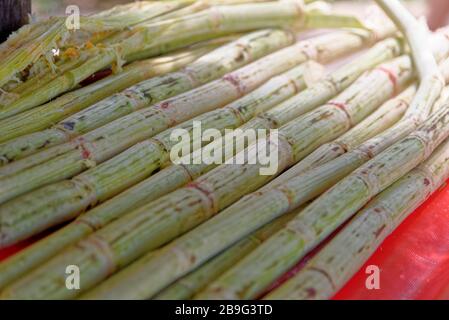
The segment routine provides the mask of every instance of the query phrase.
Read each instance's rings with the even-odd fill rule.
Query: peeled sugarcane
[[[62,143],[80,134],[94,129],[136,110],[187,91],[213,80],[248,63],[293,43],[294,39],[290,33],[278,30],[265,30],[249,34],[202,57],[181,70],[147,80],[131,87],[124,91],[107,98],[78,113],[51,129],[22,137],[2,145],[0,148],[2,156],[12,160],[23,157],[23,153],[32,153],[48,146]],[[0,122],[0,141],[5,141],[23,134],[45,128],[57,121],[65,118],[65,114],[58,113],[60,106],[57,100],[45,105],[4,120]],[[43,110],[48,112],[43,112],[41,116],[37,115],[39,121],[34,121],[37,112]],[[66,115],[70,115],[79,110],[74,110]]]
[[[2,119],[35,107],[64,92],[73,89],[78,83],[92,74],[109,66],[115,62],[119,69],[123,63],[160,54],[204,40],[231,33],[271,27],[303,27],[312,20],[303,18],[306,14],[301,0],[289,0],[288,1],[233,5],[227,6],[216,6],[198,13],[175,19],[152,23],[134,28],[134,34],[120,42],[101,49],[97,55],[89,59],[78,67],[74,68],[48,83],[37,92],[23,96],[13,103],[0,109],[0,119]]]
[[[243,165],[223,165],[202,176],[186,187],[179,189],[120,218],[83,240],[77,245],[66,249],[59,255],[6,288],[4,297],[22,297],[69,298],[75,296],[81,292],[69,291],[59,285],[61,276],[65,274],[60,267],[68,263],[80,265],[84,290],[88,290],[110,274],[122,268],[146,252],[156,248],[191,229],[248,193],[256,189],[272,179],[272,176],[259,175],[260,164],[255,165],[247,163]],[[344,111],[333,104],[328,104],[282,127],[278,143],[269,145],[270,150],[274,145],[279,148],[277,173],[295,163],[321,144],[333,139],[361,120],[395,91],[389,75],[383,72],[372,71],[359,80],[339,96],[347,105]],[[151,296],[173,281],[191,271],[209,258],[276,217],[258,216],[234,220],[224,212],[182,236],[156,253],[152,259],[142,266],[141,273],[144,269],[147,276],[136,288],[142,295]],[[397,86],[401,86],[412,77],[409,57],[402,57],[384,65],[397,77]],[[224,224],[231,226],[232,233],[222,233]],[[251,155],[256,147],[252,145],[247,152]],[[93,242],[102,246],[101,252],[96,249],[98,245],[92,246]],[[194,250],[195,253],[183,253],[183,249]],[[275,205],[273,202],[263,203],[268,207]],[[107,252],[109,258],[105,260],[101,257]],[[182,259],[181,266],[177,265],[177,258]],[[132,276],[140,277],[134,269]],[[212,234],[221,239],[211,239]],[[351,123],[346,115],[351,115]],[[162,261],[165,268],[160,268]],[[205,238],[210,246],[204,243]],[[180,253],[174,255],[173,250]]]
[[[292,212],[277,219],[268,224],[213,258],[209,261],[197,269],[186,276],[180,279],[165,289],[156,296],[155,299],[169,300],[178,299],[189,299],[191,297],[219,275],[232,266],[243,257],[250,252],[286,224],[296,214]],[[81,297],[81,299],[89,299],[89,292]]]
[[[83,215],[73,223],[34,245],[24,250],[8,260],[0,264],[0,288],[30,269],[54,255],[68,245],[72,244],[122,215],[138,207],[170,192],[182,186],[217,166],[213,164],[204,164],[200,165],[174,165],[167,168],[158,173]],[[239,121],[246,121],[255,115],[272,107],[304,88],[302,65],[274,78],[251,93],[231,104],[227,108],[240,114]],[[399,44],[392,40],[386,40],[370,49],[356,61],[349,63],[328,77],[324,81],[331,83],[338,83],[337,88],[344,89],[365,70],[382,61],[390,58],[397,54],[400,50]],[[316,84],[306,90],[311,94],[298,96],[298,101],[306,100],[311,109],[331,98],[336,92],[336,86],[327,86],[328,90],[316,90]],[[70,211],[66,207],[61,208],[66,211],[55,214],[75,214],[85,209],[84,203],[77,207]],[[341,51],[328,48],[329,52],[335,53]],[[214,141],[218,145],[222,146],[220,141]],[[323,45],[320,51],[326,51]],[[282,108],[277,108],[278,112],[282,112]],[[320,98],[316,99],[319,92]],[[345,44],[340,41],[336,43]],[[241,151],[237,149],[233,152]]]
[[[129,156],[129,161],[140,152],[152,153],[152,157],[145,160],[156,164],[156,157],[160,167],[169,160],[163,157],[168,147],[157,141],[152,140],[144,141],[154,135],[176,124],[187,120],[195,116],[222,106],[236,99],[249,92],[271,77],[292,67],[296,64],[309,59],[309,48],[311,41],[313,46],[321,47],[329,37],[323,36],[300,43],[270,55],[208,84],[155,105],[135,112],[97,129],[85,135],[74,144],[70,143],[48,150],[9,165],[0,169],[6,175],[1,181],[2,185],[9,186],[0,191],[0,198],[2,202],[46,184],[68,178],[81,172],[112,157],[137,143],[142,142],[125,153],[121,154],[122,158]],[[320,55],[319,60],[323,60],[332,55],[329,51],[316,51]],[[32,167],[36,160],[40,163],[42,155],[50,161]],[[210,92],[214,92],[214,99],[210,99]],[[23,179],[28,180],[27,184],[22,183]],[[18,168],[24,170],[17,172]],[[150,170],[155,169],[150,166]]]
[[[434,152],[430,158],[379,194],[373,199],[322,249],[292,278],[284,284],[266,296],[267,299],[329,299],[350,279],[390,233],[398,227],[402,221],[429,197],[435,191],[444,184],[449,175],[449,141],[445,140]]]
[[[121,191],[131,184],[135,183],[145,178],[144,174],[150,175],[152,171],[158,169],[168,161],[169,149],[168,132],[161,136],[166,139],[150,140],[135,146],[111,160],[100,166],[81,175],[81,180],[77,177],[70,181],[66,181],[39,189],[34,192],[6,203],[0,208],[0,217],[14,216],[16,222],[9,230],[5,229],[2,246],[34,233],[62,220],[66,220],[71,218],[93,203],[92,184],[84,189],[88,192],[80,194],[79,185],[85,179],[94,179],[105,186],[108,180],[115,182],[105,189],[99,185],[95,195],[96,200],[103,201]],[[372,49],[365,57],[371,57],[373,53],[384,52],[377,58],[397,55],[398,43],[394,40],[387,40],[384,44]],[[249,104],[237,104],[230,108],[241,113],[241,118],[250,118],[257,109],[244,110]],[[373,72],[371,76],[367,76],[359,85],[363,86],[372,81],[376,80],[380,82],[388,77],[385,73],[379,74]],[[346,87],[356,76],[358,71],[354,68],[345,74]],[[135,157],[138,157],[139,168],[143,166],[144,170],[138,169],[134,175],[134,168],[129,167],[128,163],[132,162]],[[180,175],[186,183],[186,175],[185,168],[180,171],[175,171],[173,175],[178,181]],[[204,166],[194,167],[192,168],[194,176],[198,176],[205,171]],[[392,64],[397,70],[408,67],[402,65],[402,59]],[[357,93],[358,87],[356,86],[346,95],[350,98]],[[368,67],[368,60],[360,60],[359,65]],[[401,75],[405,80],[411,75],[404,71]],[[57,160],[56,165],[60,164],[67,165],[66,161]],[[391,92],[391,82],[384,89]],[[23,207],[24,200],[27,204],[33,202],[32,206]],[[47,162],[46,168],[54,174],[54,167],[50,169]],[[300,59],[296,50],[293,54],[296,59]],[[312,103],[316,103],[317,96],[312,96]],[[123,175],[129,172],[116,181],[115,180],[116,175]],[[271,70],[274,66],[273,62],[268,60]],[[11,182],[8,182],[8,193],[11,189]],[[19,216],[28,217],[21,222]],[[142,152],[148,155],[142,160]],[[288,111],[293,114],[290,103]],[[109,177],[106,180],[100,177],[104,175]],[[160,149],[159,145],[164,145],[166,149]],[[290,64],[295,61],[291,58],[288,63]],[[234,117],[237,125],[239,119]],[[221,119],[214,123],[218,125]],[[171,191],[165,187],[165,192]],[[100,190],[108,191],[105,194]],[[325,51],[320,52],[326,56]],[[377,103],[374,98],[373,105]],[[248,102],[252,102],[251,96]],[[27,187],[20,184],[19,187]],[[383,88],[382,83],[378,86]],[[367,92],[362,90],[361,94]],[[161,189],[156,192],[160,194]],[[6,236],[7,232],[11,236]]]
[[[266,242],[265,248],[261,247],[243,260],[214,283],[204,292],[197,297],[202,298],[250,298],[258,295],[272,282],[358,210],[371,198],[410,170],[429,155],[428,150],[433,150],[449,132],[444,126],[444,114],[439,113],[432,117],[421,130],[426,139],[426,131],[435,135],[422,150],[415,150],[406,143],[415,140],[421,141],[419,129],[416,133],[418,139],[412,135],[395,144],[369,162],[363,165],[367,161],[382,150],[371,148],[364,152],[360,147],[330,162],[285,181],[281,181],[274,185],[274,190],[265,192],[264,197],[279,198],[279,192],[289,196],[289,201],[284,208],[279,207],[278,214],[285,212],[317,196],[343,178],[344,179],[322,195],[294,219],[289,226]],[[417,65],[429,64],[428,73],[419,74],[422,81],[414,100],[401,121],[380,135],[385,138],[384,150],[393,142],[410,132],[403,128],[403,124],[414,127],[408,120],[412,118],[417,123],[429,113],[441,92],[439,71],[434,69],[435,62],[430,59],[423,59],[418,56]],[[371,140],[377,141],[378,136],[361,145],[371,145]],[[269,252],[273,253],[269,259],[265,259]],[[361,165],[360,169],[350,172]],[[281,247],[286,250],[275,250]],[[401,143],[407,145],[402,148]],[[413,149],[408,152],[407,147]],[[251,276],[247,273],[251,269]]]
[[[68,245],[72,244],[125,213],[143,204],[172,191],[188,182],[185,171],[181,165],[170,167],[129,189],[78,218],[74,222],[19,253],[5,262],[0,263],[0,288],[17,277],[48,258],[54,255]],[[269,81],[256,90],[224,108],[223,110],[246,110],[239,120],[245,117],[250,117],[252,113],[265,109],[290,96],[305,87],[303,76],[305,65],[300,65]],[[80,207],[75,213],[85,209]]]

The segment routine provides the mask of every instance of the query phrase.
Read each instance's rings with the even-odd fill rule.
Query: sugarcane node
[[[219,210],[219,205],[217,200],[214,194],[214,190],[208,190],[211,189],[204,185],[208,181],[204,182],[192,181],[186,185],[186,188],[197,192],[201,199],[204,207],[209,214],[208,215],[209,217],[216,214]]]
[[[328,105],[336,107],[336,108],[344,113],[346,117],[348,122],[348,126],[351,127],[354,125],[352,117],[350,113],[347,109],[347,104],[343,102],[334,101],[331,101],[327,102],[327,106]]]
[[[393,90],[392,94],[393,98],[399,91],[398,86],[396,73],[384,66],[380,66],[375,69],[376,70],[386,73],[393,86]]]

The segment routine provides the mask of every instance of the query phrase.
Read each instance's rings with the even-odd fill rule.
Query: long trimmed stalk
[[[267,299],[327,299],[333,296],[357,271],[374,252],[388,235],[394,230],[420,205],[449,178],[449,141],[445,140],[432,155],[429,159],[379,194],[363,209],[322,249],[296,275],[274,291],[267,295]]]
[[[167,168],[83,215],[73,223],[4,262],[0,266],[0,287],[2,287],[30,269],[54,255],[68,245],[72,244],[124,214],[174,190],[218,166],[212,164],[204,165],[174,165]],[[254,115],[267,110],[301,90],[305,86],[302,77],[302,67],[300,66],[278,77],[274,78],[256,90],[228,106],[228,108],[240,113],[240,120],[246,121]],[[328,82],[339,83],[338,88],[343,89],[349,85],[354,79],[366,69],[383,60],[395,55],[399,48],[397,43],[388,40],[380,44],[376,45],[356,61],[345,65],[342,69],[327,77]],[[316,91],[312,85],[311,94],[298,96],[299,100],[308,99],[311,108],[315,107],[329,99],[335,91],[334,86],[328,86],[329,90]],[[82,202],[78,207],[74,206],[73,215],[85,209]],[[321,93],[321,99],[317,99],[313,92]],[[67,214],[68,209],[64,207],[65,212],[60,213]],[[220,141],[212,142],[221,145]],[[282,108],[278,108],[278,112],[282,112]],[[242,151],[236,148],[234,152]]]
[[[213,258],[209,261],[191,273],[175,282],[158,294],[155,298],[164,300],[165,299],[171,300],[176,299],[189,299],[197,292],[222,273],[233,265],[243,257],[253,250],[281,228],[285,226],[288,221],[295,215],[292,213],[281,217],[268,224]],[[82,296],[81,299],[88,299],[93,298],[102,291],[100,286]],[[130,268],[138,268],[138,266],[130,266]]]
[[[259,175],[260,164],[255,165],[247,163],[243,165],[222,165],[199,178],[187,186],[158,199],[120,218],[80,242],[85,244],[73,246],[6,288],[3,297],[24,297],[67,298],[75,296],[81,292],[68,291],[60,286],[61,267],[69,262],[81,266],[82,282],[86,291],[109,275],[122,268],[149,251],[157,248],[208,219],[246,194],[250,193],[271,180],[272,176]],[[281,128],[277,147],[279,152],[277,173],[303,158],[321,144],[332,140],[360,121],[394,92],[394,84],[389,80],[390,76],[377,70],[367,74],[339,96],[346,105],[345,110],[334,104],[329,104],[293,121]],[[230,219],[224,210],[221,214],[202,224],[191,232],[187,233],[159,251],[144,265],[148,275],[139,285],[142,295],[152,296],[173,281],[191,271],[214,255],[276,217],[266,215],[244,216],[239,219]],[[405,56],[394,60],[386,65],[397,77],[399,87],[411,77],[411,60]],[[265,202],[265,198],[258,203],[264,202],[265,207],[277,206],[275,202]],[[127,176],[128,172],[123,172],[123,176],[114,178],[117,182]],[[232,232],[222,232],[225,223]],[[256,146],[252,145],[247,151],[251,155]],[[90,245],[94,242],[102,246]],[[180,254],[173,255],[174,250]],[[105,254],[109,257],[103,260]]]
[[[81,81],[97,71],[105,68],[116,62],[119,67],[123,63],[160,54],[204,40],[230,33],[248,31],[261,28],[301,26],[306,22],[304,18],[305,12],[301,1],[295,0],[261,3],[255,4],[244,4],[228,6],[217,6],[192,15],[141,26],[134,28],[134,34],[128,38],[109,47],[103,48],[98,55],[89,59],[80,66],[65,73],[59,77],[51,81],[33,95],[25,95],[10,105],[3,107],[0,111],[0,119],[5,118],[37,106],[62,93],[73,88]]]
[[[131,112],[149,105],[185,92],[215,79],[246,64],[293,43],[293,38],[290,33],[278,30],[265,30],[252,33],[205,55],[181,70],[147,80],[103,100],[59,123],[55,128],[20,138],[16,141],[12,141],[2,147],[8,149],[21,149],[26,148],[28,154],[34,152],[44,147],[62,143],[73,137],[101,126]],[[1,136],[0,141],[5,141],[23,134],[45,128],[54,123],[67,117],[56,112],[61,108],[57,100],[45,105],[0,122],[2,126],[0,130]],[[44,117],[38,116],[40,121],[33,121],[36,113],[45,109]],[[12,160],[22,155],[16,151],[12,156]],[[4,152],[2,156],[7,156],[8,152]]]

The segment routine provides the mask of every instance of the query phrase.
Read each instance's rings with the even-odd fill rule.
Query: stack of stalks
[[[399,1],[376,1],[393,20],[374,27],[353,16],[318,11],[309,1],[175,0],[133,3],[81,18],[81,30],[67,31],[62,18],[52,18],[23,27],[0,46],[0,248],[6,248],[66,221],[70,223],[0,263],[0,298],[79,299],[250,299],[262,296],[273,283],[346,222],[351,221],[294,276],[265,297],[294,299],[329,298],[351,277],[387,235],[449,177],[449,101],[449,30],[443,29],[431,34],[401,7]],[[278,156],[274,172],[261,174],[265,166],[257,162],[266,150],[259,148],[261,141]],[[78,265],[81,276],[81,290],[68,290],[65,283],[67,265]],[[219,134],[216,139],[194,143],[196,123]],[[342,28],[297,42],[301,28]],[[323,75],[323,65],[345,57],[344,65]],[[180,143],[172,138],[175,129],[184,129],[189,139]],[[247,134],[248,130],[276,130],[263,139]],[[180,150],[188,150],[178,162],[171,157]],[[228,140],[236,142],[232,149],[224,145]],[[218,157],[223,164],[209,161]],[[240,129],[230,134],[226,129]],[[93,83],[84,85],[88,77]]]

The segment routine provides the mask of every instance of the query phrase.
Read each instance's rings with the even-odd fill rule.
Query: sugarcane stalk
[[[293,216],[293,214],[287,214],[271,222],[218,255],[214,257],[191,273],[172,284],[157,295],[155,299],[169,300],[178,299],[189,299],[198,291],[207,284],[250,252],[286,224]],[[101,290],[101,286],[95,288],[79,298],[82,299],[95,299],[95,297]],[[130,266],[130,268],[134,268],[138,266]]]
[[[5,298],[14,292],[14,296],[41,297],[73,297],[80,293],[66,290],[57,284],[61,275],[58,270],[69,261],[82,267],[81,273],[85,275],[82,281],[86,291],[110,274],[122,268],[149,251],[157,248],[208,219],[243,196],[257,189],[274,177],[258,174],[262,164],[247,164],[241,165],[224,164],[197,179],[187,186],[160,198],[120,218],[80,242],[86,244],[68,248],[62,253],[5,289]],[[275,145],[279,151],[277,173],[301,159],[321,144],[331,140],[343,133],[370,113],[390,94],[394,93],[394,86],[386,73],[375,70],[363,77],[339,96],[349,98],[344,111],[334,104],[326,105],[292,122],[281,128],[278,140],[274,146],[272,141],[267,145],[271,151]],[[140,285],[139,289],[143,295],[152,296],[173,281],[191,271],[209,258],[276,217],[270,214],[253,216],[235,220],[224,212],[176,240],[162,250],[146,263],[147,277]],[[411,64],[408,56],[403,56],[385,65],[397,76],[399,86],[411,77]],[[222,228],[223,223],[238,224],[231,227],[232,233],[216,232],[218,227]],[[252,144],[247,151],[250,156],[258,153],[257,146]],[[168,259],[173,261],[161,270],[159,263]],[[102,249],[100,253],[90,243],[101,243]],[[275,201],[264,202],[265,207],[277,206]],[[122,177],[116,176],[115,183],[130,174],[124,172]],[[86,260],[86,254],[94,254],[97,258]],[[111,259],[103,260],[103,256],[106,252]],[[307,140],[304,136],[304,128],[308,128]],[[173,245],[180,254],[173,255]],[[152,271],[157,264],[158,271]],[[114,169],[124,170],[114,165]],[[220,239],[210,238],[220,235]],[[207,239],[207,244],[200,239]]]
[[[123,63],[160,54],[204,40],[226,34],[270,27],[300,26],[304,21],[304,9],[301,1],[291,0],[292,1],[272,2],[253,4],[244,4],[228,6],[217,6],[188,16],[136,27],[133,35],[126,39],[109,47],[103,48],[98,55],[89,59],[80,66],[65,73],[42,87],[36,95],[25,95],[10,105],[3,107],[0,111],[0,120],[32,108],[68,90],[72,89],[81,81],[93,73],[109,66],[115,62],[120,67]]]
[[[386,237],[398,227],[405,219],[449,178],[449,141],[445,140],[434,152],[430,158],[379,194],[364,208],[322,249],[292,278],[275,290],[267,295],[266,299],[329,299],[349,280],[380,245]]]
[[[70,219],[89,205],[93,205],[98,201],[102,202],[147,177],[154,171],[168,164],[170,147],[167,141],[168,133],[164,133],[160,139],[150,139],[140,143],[103,164],[69,181],[64,181],[56,185],[50,185],[19,198],[14,199],[0,208],[0,215],[9,216],[14,212],[16,222],[13,228],[17,231],[10,231],[12,241],[16,241],[21,238],[35,232],[41,228],[46,228],[52,223],[48,218],[52,216],[58,223],[62,219]],[[67,153],[50,161],[39,167],[33,167],[2,179],[8,187],[5,192],[9,198],[16,192],[49,183],[54,180],[66,177],[80,171],[91,164],[84,156],[85,148],[71,153]],[[376,80],[379,84],[380,91],[374,94],[373,102],[368,105],[368,109],[376,107],[379,99],[384,99],[381,95],[385,90],[391,94],[394,86],[391,82],[385,83],[386,73],[373,72],[371,76],[366,77],[361,82],[360,86]],[[111,147],[116,148],[121,145],[112,145],[102,137],[110,137],[112,141],[119,141],[123,145],[128,142],[118,135],[113,136],[118,132],[114,126],[109,135],[103,132],[99,137],[103,139],[95,141],[95,148],[100,151],[104,148],[103,155],[111,155]],[[278,61],[284,70],[290,68],[293,63],[304,61],[298,53],[298,47],[293,47],[272,55],[280,57]],[[137,134],[146,134],[157,125],[162,126],[159,116],[155,122],[151,122],[144,131],[143,128],[129,130],[130,126],[126,126],[125,132],[130,138],[135,139]],[[256,70],[260,70],[268,77],[278,71],[274,69],[275,61],[268,59],[261,63],[255,63]],[[409,79],[410,73],[401,71],[407,69],[408,58],[404,57],[392,63],[397,72],[401,69],[400,81]],[[357,97],[367,92],[371,94],[369,89],[358,92],[359,87],[355,86],[342,98],[354,100],[356,112],[359,107]],[[333,121],[339,121],[342,115],[335,111],[320,110],[323,114],[330,113],[334,115]],[[220,81],[218,85],[212,86],[215,92],[230,85],[225,81]],[[89,157],[101,163],[101,153],[95,154],[89,146],[88,152],[96,157]],[[24,207],[23,200],[27,203],[33,202],[33,214],[24,213],[30,211],[30,206]],[[345,130],[348,126],[343,126],[328,134],[338,134],[340,130]],[[249,91],[256,81],[252,80],[244,87]],[[33,218],[34,222],[30,224],[27,218],[22,223],[20,216]],[[285,60],[285,55],[279,55],[285,52],[291,52],[292,58]],[[246,79],[243,72],[231,78],[238,79]],[[19,183],[24,175],[28,175],[26,185]],[[190,112],[199,105],[198,100],[194,100]],[[330,105],[326,108],[337,109],[336,105]],[[180,99],[185,109],[186,99]],[[229,99],[230,95],[229,91],[224,99]],[[5,244],[10,242],[5,235]],[[47,219],[36,219],[44,215]],[[247,68],[252,75],[252,68]],[[20,237],[16,233],[20,229]],[[327,139],[325,134],[321,139]],[[130,167],[131,162],[136,165]],[[70,200],[65,197],[71,195]],[[93,181],[87,184],[88,179]],[[151,114],[156,114],[150,109]],[[40,169],[45,170],[45,175]],[[69,160],[74,158],[78,161]],[[23,224],[24,228],[18,226]],[[49,201],[52,205],[48,206]],[[67,203],[71,204],[68,208]]]
[[[180,71],[149,79],[131,87],[127,90],[118,93],[99,102],[67,119],[52,129],[24,137],[18,140],[19,145],[15,147],[15,141],[11,141],[11,146],[5,145],[6,149],[26,149],[28,153],[36,152],[44,147],[62,143],[77,135],[112,121],[119,117],[146,106],[185,92],[215,79],[248,63],[264,56],[293,42],[293,38],[287,32],[275,30],[266,30],[249,34],[200,58]],[[38,111],[32,110],[0,122],[4,129],[0,129],[2,136],[1,141],[5,141],[23,134],[47,127],[51,124],[66,117],[58,113],[60,106],[57,100],[35,109],[39,110],[44,109],[51,113],[44,113],[40,121],[35,121],[29,116],[35,116]],[[7,152],[2,156],[9,158]],[[50,143],[46,143],[47,139]]]
[[[173,165],[159,172],[126,191],[81,216],[72,224],[16,255],[0,265],[0,288],[6,284],[76,241],[111,222],[126,213],[179,188],[216,167],[216,163],[195,165]],[[229,109],[234,109],[240,116],[245,121],[255,115],[260,114],[292,96],[304,87],[304,82],[302,78],[302,67],[300,66],[278,77],[271,80],[248,95],[229,105]],[[350,84],[350,80],[344,81],[338,79],[352,79],[352,81],[365,70],[382,61],[392,57],[400,51],[398,42],[388,40],[375,46],[357,60],[346,65],[332,75],[328,76],[326,81],[340,84],[336,87],[342,90]],[[334,86],[329,85],[327,91],[313,89],[315,85],[311,85],[311,94],[298,96],[298,102],[307,98],[310,104],[310,109],[329,99],[335,91]],[[321,93],[321,99],[316,99],[315,91]],[[80,212],[86,208],[81,205],[75,212]],[[223,142],[219,140],[211,142],[221,146]],[[256,127],[249,125],[245,129],[255,129]],[[232,152],[239,152],[241,149],[235,148]],[[282,107],[277,110],[282,113]],[[332,53],[340,50],[331,50]],[[234,156],[234,153],[225,158]],[[344,43],[340,41],[336,43]]]

